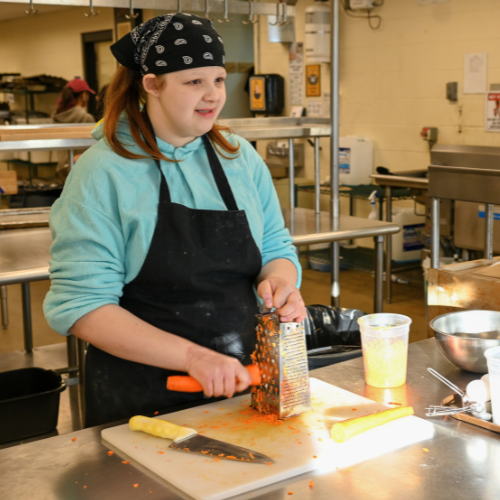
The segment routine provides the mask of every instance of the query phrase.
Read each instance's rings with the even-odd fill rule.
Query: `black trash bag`
[[[307,346],[308,351],[314,349],[335,346],[361,346],[361,340],[359,327],[357,320],[366,314],[360,310],[354,309],[336,308],[331,306],[319,305],[306,306],[307,312],[307,316],[304,322]]]
[[[352,309],[338,308],[322,305],[307,306],[307,316],[304,321],[304,325],[306,338],[309,370],[320,368],[362,356],[361,345],[361,340],[359,326],[357,322],[358,319],[366,314],[360,310]]]

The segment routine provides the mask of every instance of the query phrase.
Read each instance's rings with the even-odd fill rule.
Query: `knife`
[[[133,416],[129,422],[129,426],[132,431],[141,431],[159,437],[174,440],[169,447],[179,451],[209,456],[219,459],[225,459],[250,463],[269,464],[275,463],[275,461],[266,455],[239,446],[224,442],[198,434],[196,430],[177,425],[164,420],[142,416]]]

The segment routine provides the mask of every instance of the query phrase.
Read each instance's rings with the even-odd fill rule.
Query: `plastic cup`
[[[493,419],[494,424],[500,424],[500,347],[494,347],[488,349],[484,352],[487,362],[488,369],[491,400]]]
[[[408,317],[403,315],[387,313],[379,313],[363,316],[357,320],[360,327],[365,378],[366,384],[373,387],[382,388],[392,388],[404,385],[406,381],[409,332],[410,325],[412,320]]]

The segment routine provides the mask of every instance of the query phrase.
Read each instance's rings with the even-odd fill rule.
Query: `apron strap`
[[[212,172],[221,196],[228,210],[238,210],[237,204],[225,173],[219,159],[211,142],[208,137],[208,133],[202,136]]]

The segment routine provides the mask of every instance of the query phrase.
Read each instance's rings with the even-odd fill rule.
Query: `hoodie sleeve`
[[[90,149],[77,163],[67,180],[62,196],[54,205],[51,211],[50,224],[53,240],[50,251],[51,255],[50,267],[51,287],[44,301],[44,313],[49,324],[54,330],[63,335],[68,335],[71,327],[76,321],[90,311],[107,304],[118,304],[122,293],[125,274],[124,264],[125,240],[121,227],[118,211],[111,200],[116,199],[113,184],[97,162],[92,166],[92,154]]]
[[[258,191],[264,216],[263,225],[262,264],[263,266],[275,259],[284,258],[290,260],[295,266],[297,270],[297,286],[300,287],[302,271],[289,230],[285,226],[283,217],[277,194],[268,168],[261,157],[249,143],[245,140],[240,140],[241,144],[245,147],[245,153],[249,158],[249,163],[252,167],[254,180]]]

